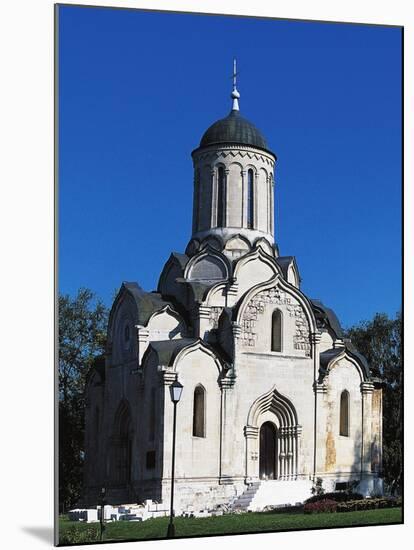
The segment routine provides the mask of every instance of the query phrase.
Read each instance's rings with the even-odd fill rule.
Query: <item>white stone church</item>
[[[274,197],[276,155],[270,150],[262,133],[239,113],[239,94],[234,81],[231,113],[208,128],[192,155],[194,169],[193,233],[184,254],[173,252],[163,268],[156,292],[144,292],[136,282],[124,282],[113,304],[108,325],[108,341],[105,359],[97,362],[90,374],[86,389],[85,500],[96,503],[103,486],[109,503],[138,503],[148,499],[169,505],[171,482],[173,406],[168,388],[176,379],[184,386],[181,399],[177,406],[175,510],[214,508],[219,505],[260,510],[265,506],[298,503],[309,497],[313,480],[320,477],[326,490],[342,489],[357,480],[359,492],[366,494],[381,492],[382,434],[382,392],[380,382],[372,377],[366,361],[343,336],[339,321],[332,310],[302,294],[298,266],[294,256],[280,256],[275,240]]]

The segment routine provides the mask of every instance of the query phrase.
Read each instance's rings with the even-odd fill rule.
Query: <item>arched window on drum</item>
[[[218,169],[217,192],[217,226],[222,228],[225,224],[225,175],[224,168],[220,166]]]
[[[247,226],[250,230],[254,228],[254,174],[253,169],[249,169],[247,175]]]

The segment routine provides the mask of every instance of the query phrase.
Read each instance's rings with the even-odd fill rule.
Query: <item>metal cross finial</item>
[[[238,72],[237,74],[236,62],[236,58],[234,58],[233,61],[233,89],[236,89],[236,79]]]
[[[233,61],[233,90],[231,96],[233,100],[233,104],[232,109],[234,111],[239,111],[239,105],[238,100],[240,97],[240,95],[237,89],[236,84],[237,84],[236,80],[237,74],[238,76],[236,62],[236,58],[234,58]]]

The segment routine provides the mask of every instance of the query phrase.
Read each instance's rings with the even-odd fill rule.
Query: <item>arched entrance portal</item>
[[[259,465],[259,475],[260,479],[277,479],[277,442],[276,429],[273,423],[269,422],[265,422],[260,429]]]
[[[246,465],[246,480],[249,482],[260,479],[294,480],[301,474],[300,453],[302,427],[299,425],[296,410],[292,403],[289,399],[278,392],[274,385],[271,390],[257,398],[252,405],[249,411],[246,425],[244,429],[247,456]]]

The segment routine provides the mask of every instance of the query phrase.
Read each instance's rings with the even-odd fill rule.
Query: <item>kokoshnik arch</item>
[[[231,113],[208,128],[192,155],[194,167],[193,233],[184,254],[173,252],[164,266],[156,292],[145,292],[134,282],[123,282],[109,315],[107,353],[91,370],[87,384],[85,480],[85,501],[96,502],[102,486],[110,503],[141,502],[148,498],[167,504],[170,498],[171,474],[172,407],[168,388],[176,378],[185,386],[177,411],[176,484],[176,512],[188,508],[203,509],[226,503],[236,508],[262,509],[265,505],[300,502],[309,496],[313,479],[321,476],[326,490],[357,480],[362,493],[381,492],[382,432],[382,393],[380,380],[373,378],[365,358],[344,338],[339,321],[332,310],[302,294],[297,263],[293,256],[281,256],[275,240],[274,197],[276,155],[270,150],[262,133],[240,114],[238,92],[234,75]]]

